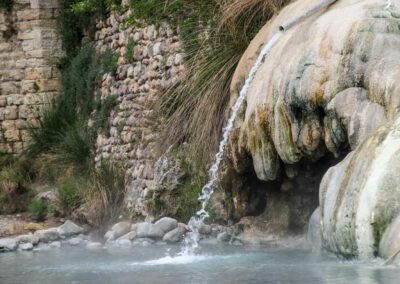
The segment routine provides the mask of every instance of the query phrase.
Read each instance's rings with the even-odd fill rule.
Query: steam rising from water
[[[218,181],[218,172],[223,158],[224,152],[226,146],[236,118],[239,110],[248,93],[249,86],[253,79],[257,71],[270,51],[283,34],[282,32],[277,32],[265,45],[262,49],[255,63],[251,69],[243,87],[240,92],[239,96],[231,110],[231,115],[226,125],[223,129],[223,138],[219,145],[219,150],[216,155],[214,164],[210,167],[209,174],[210,178],[207,184],[202,189],[199,199],[201,202],[201,208],[189,221],[188,225],[192,232],[186,235],[183,249],[180,254],[180,256],[190,255],[194,254],[198,246],[199,236],[199,230],[205,219],[209,218],[209,213],[207,212],[206,207],[213,193],[215,187]]]

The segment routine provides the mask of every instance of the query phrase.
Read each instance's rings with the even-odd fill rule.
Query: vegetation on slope
[[[95,20],[106,16],[109,12],[120,8],[120,0],[59,0],[61,9],[58,20],[58,26],[67,56],[61,63],[63,95],[55,99],[41,117],[38,128],[31,128],[32,144],[23,156],[13,161],[5,161],[0,172],[0,212],[16,212],[28,207],[37,218],[42,218],[46,206],[32,196],[29,186],[32,181],[43,180],[54,185],[57,190],[67,214],[87,204],[94,213],[93,219],[95,224],[103,224],[117,215],[124,193],[123,169],[106,161],[96,167],[94,163],[95,139],[100,131],[107,131],[109,113],[116,103],[116,97],[110,97],[102,101],[95,95],[98,82],[102,74],[115,72],[116,58],[110,49],[99,60],[92,46],[81,46],[84,38],[90,39],[96,27]],[[160,141],[161,150],[165,151],[171,145],[177,146],[184,142],[189,142],[190,151],[185,160],[194,161],[182,185],[182,191],[176,196],[181,208],[176,214],[180,219],[187,219],[198,202],[197,196],[205,177],[203,173],[198,164],[206,165],[215,151],[220,137],[230,95],[229,88],[235,68],[248,44],[261,27],[270,18],[290,0],[129,0],[133,13],[132,25],[145,24],[158,24],[167,21],[178,28],[184,46],[186,71],[184,76],[176,85],[160,96],[157,106],[162,116],[167,116],[166,126]],[[1,8],[11,9],[12,0],[1,1]],[[10,203],[16,205],[11,208],[4,206]],[[16,195],[20,204],[15,204]],[[127,48],[135,47],[132,42]]]
[[[202,1],[182,0],[169,1],[165,0],[131,0],[130,4],[133,9],[136,18],[143,19],[148,23],[158,24],[165,19],[179,27],[181,38],[184,44],[186,73],[184,77],[174,86],[160,97],[159,107],[160,113],[167,114],[167,124],[160,140],[162,153],[172,145],[178,145],[187,141],[191,146],[191,158],[201,162],[203,166],[207,165],[217,148],[220,138],[230,96],[229,89],[231,80],[235,69],[248,44],[263,25],[290,0],[206,0]]]
[[[7,12],[11,12],[13,7],[13,0],[3,0],[1,1],[0,2],[0,9],[3,9],[7,11]]]

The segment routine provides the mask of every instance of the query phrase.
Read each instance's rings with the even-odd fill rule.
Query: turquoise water
[[[153,246],[119,250],[112,249],[89,250],[82,248],[64,248],[41,251],[5,253],[0,254],[0,284],[15,283],[150,283],[282,283],[360,283],[364,284],[373,283],[400,283],[400,269],[392,266],[382,266],[380,261],[373,261],[364,263],[353,261],[340,261],[333,257],[317,255],[307,251],[290,249],[286,250],[220,246],[211,246],[203,249],[199,256],[174,258],[170,256],[179,251],[179,246]]]

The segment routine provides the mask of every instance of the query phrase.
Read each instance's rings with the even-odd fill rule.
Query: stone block
[[[31,137],[28,130],[20,130],[20,135],[22,143],[23,142],[27,142],[31,141]],[[30,124],[26,122],[26,125],[30,125]]]
[[[39,91],[41,92],[45,92],[58,91],[60,88],[60,84],[59,80],[55,79],[49,79],[51,80],[46,79],[42,79],[37,81],[37,85],[39,86]]]
[[[0,96],[0,107],[5,107],[7,103],[6,96]]]
[[[24,96],[20,94],[14,94],[7,96],[7,105],[10,106],[15,105],[19,105],[23,104],[24,100]]]
[[[57,0],[30,0],[30,7],[33,9],[54,9],[59,7],[58,2]]]
[[[23,144],[22,142],[17,142],[13,143],[13,153],[21,153],[23,150],[24,149]]]
[[[25,79],[30,80],[44,79],[48,79],[52,78],[52,68],[50,67],[38,67],[34,68],[26,68],[25,71]]]
[[[18,33],[17,38],[21,40],[31,40],[38,39],[39,41],[41,33],[39,28],[36,28],[34,29],[20,30]]]
[[[4,82],[0,83],[0,94],[3,95],[7,95],[12,94],[19,93],[20,89],[20,84],[17,82]]]
[[[15,121],[15,127],[19,130],[23,129],[27,129],[28,128],[28,124],[26,120],[18,119],[16,120]]]
[[[24,71],[20,69],[5,69],[7,70],[0,71],[0,75],[1,75],[3,81],[19,81],[23,79],[24,77]]]
[[[8,120],[14,120],[18,118],[18,107],[16,106],[7,106],[5,110],[5,119]]]
[[[19,131],[20,130],[8,130],[4,131],[4,138],[7,140],[5,141],[11,142],[15,142],[20,140]]]
[[[39,91],[39,87],[35,80],[24,80],[23,82],[22,80],[21,91],[21,92],[25,94],[28,93],[34,93]]]
[[[50,19],[54,17],[53,11],[50,9],[26,9],[18,11],[17,10],[17,15],[18,21],[27,21],[43,19]]]

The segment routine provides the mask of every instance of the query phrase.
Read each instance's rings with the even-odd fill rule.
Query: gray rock
[[[132,244],[131,245],[131,241],[126,239],[121,239],[123,240],[119,240],[115,241],[116,246],[120,247],[121,248],[130,248]]]
[[[33,245],[32,243],[21,243],[20,245],[19,243],[18,249],[23,251],[27,251],[32,250],[34,246]]]
[[[0,252],[5,251],[12,251],[16,250],[17,246],[18,246],[18,242],[17,238],[2,238],[4,239],[0,239]]]
[[[67,241],[68,244],[72,246],[77,246],[83,244],[84,240],[83,239],[79,237],[74,237],[76,238],[72,238]]]
[[[136,231],[132,231],[118,238],[117,240],[127,240],[132,241],[137,236],[137,232]]]
[[[54,241],[50,243],[49,242],[49,247],[52,248],[61,248],[61,242],[59,241]]]
[[[163,241],[172,243],[179,242],[183,237],[187,231],[187,229],[186,228],[182,226],[178,226],[178,227],[170,231],[164,235],[163,240]]]
[[[135,239],[132,243],[132,246],[149,246],[155,243],[156,242],[152,239],[148,238],[139,238]]]
[[[58,234],[62,237],[69,237],[75,235],[81,234],[84,230],[83,228],[75,224],[69,220],[67,220],[64,224],[58,227]]]
[[[232,236],[227,232],[222,232],[218,234],[217,239],[218,241],[223,242],[229,242],[231,240]]]
[[[114,234],[114,232],[110,230],[109,232],[108,230],[104,236],[104,239],[106,239],[106,241],[111,241],[115,239]]]
[[[151,223],[147,222],[137,223],[137,234],[138,238],[143,238],[147,237],[149,231],[152,225]]]
[[[34,235],[38,237],[40,242],[44,242],[47,243],[51,241],[54,241],[60,238],[58,231],[58,228],[49,228],[51,229],[39,230],[34,233]]]
[[[113,233],[114,238],[116,239],[125,234],[129,232],[131,228],[131,224],[130,222],[122,221],[123,222],[116,223],[111,229],[111,230]]]
[[[142,222],[144,223],[139,223],[137,229],[137,237],[140,238],[161,238],[163,237],[165,233],[164,232],[159,226],[155,226],[155,225],[148,222]]]
[[[40,241],[38,236],[31,233],[29,234],[21,235],[17,237],[19,243],[30,243],[34,245],[37,245],[39,242]]]
[[[166,217],[162,218],[154,223],[154,227],[160,228],[164,233],[166,233],[176,228],[177,228],[178,224],[177,220],[174,219],[169,217]]]
[[[307,241],[313,249],[317,249],[317,250],[321,248],[321,244],[322,242],[321,238],[320,211],[320,207],[318,207],[313,213],[310,218],[307,236]]]
[[[205,235],[210,235],[212,231],[212,229],[210,225],[202,224],[199,229],[199,233]]]

